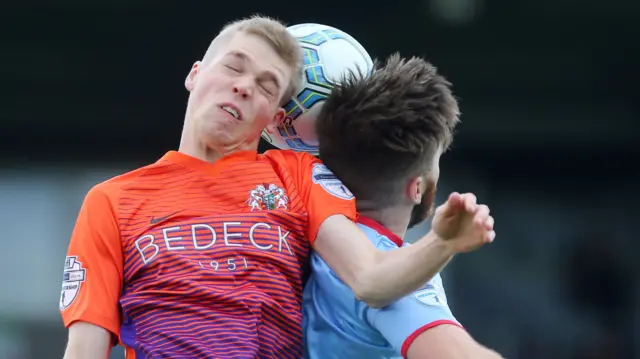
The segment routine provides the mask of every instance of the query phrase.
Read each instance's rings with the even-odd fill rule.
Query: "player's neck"
[[[405,210],[403,208],[393,207],[382,209],[369,209],[361,208],[359,203],[358,206],[358,211],[361,216],[370,218],[378,222],[400,238],[404,238],[407,230],[411,214],[411,209]]]
[[[210,163],[214,163],[219,159],[225,155],[219,151],[215,151],[207,148],[201,148],[197,146],[189,146],[182,143],[179,148],[179,152],[183,153],[190,156]]]
[[[178,151],[185,154],[207,162],[212,163],[223,157],[232,153],[242,151],[257,150],[257,144],[243,143],[237,145],[218,148],[213,148],[209,146],[193,133],[189,133],[185,128],[182,135]]]

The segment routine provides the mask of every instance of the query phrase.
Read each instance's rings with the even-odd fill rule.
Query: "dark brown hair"
[[[359,199],[371,200],[383,204],[390,204],[398,200],[398,191],[403,191],[407,178],[424,174],[430,169],[436,152],[447,149],[452,141],[454,127],[459,121],[459,110],[457,102],[451,91],[451,84],[442,76],[437,73],[437,69],[423,59],[416,57],[405,59],[394,53],[383,66],[377,66],[372,74],[351,73],[336,86],[322,107],[316,123],[320,157],[323,161]]]

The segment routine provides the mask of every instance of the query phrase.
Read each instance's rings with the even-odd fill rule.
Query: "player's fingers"
[[[493,229],[495,222],[494,218],[492,216],[488,216],[488,218],[486,219],[484,224],[486,229],[490,231],[490,230],[494,230]]]
[[[491,230],[492,231],[489,231],[484,234],[484,238],[483,238],[486,243],[492,243],[494,240],[496,236],[496,235],[495,231]]]
[[[478,205],[475,211],[474,219],[474,223],[479,226],[483,226],[489,216],[489,210],[488,206],[484,205]]]
[[[472,193],[466,193],[462,196],[464,196],[464,200],[465,210],[468,212],[472,213],[476,210],[477,206],[477,200],[476,196]]]
[[[478,204],[475,210],[476,213],[481,214],[488,216],[490,212],[490,208],[487,205],[483,204]]]
[[[449,200],[448,200],[450,208],[459,208],[463,202],[463,198],[461,194],[457,192],[453,192],[449,197]]]
[[[457,192],[452,192],[449,197],[443,206],[441,206],[442,212],[445,216],[450,216],[454,215],[459,211],[462,206],[463,200],[461,195]]]

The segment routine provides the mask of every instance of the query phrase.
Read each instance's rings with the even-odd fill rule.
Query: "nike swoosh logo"
[[[163,221],[176,214],[180,212],[179,210],[168,215],[161,217],[152,217],[150,221],[150,224],[156,224]]]

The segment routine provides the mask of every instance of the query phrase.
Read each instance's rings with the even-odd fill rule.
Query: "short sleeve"
[[[319,229],[323,222],[329,217],[335,215],[343,215],[353,221],[357,219],[356,205],[354,196],[344,184],[318,159],[305,153],[300,162],[299,184],[308,214],[308,237],[311,244],[315,241]]]
[[[414,340],[423,332],[438,325],[449,324],[460,326],[448,307],[440,275],[439,274],[422,288],[392,304],[381,309],[367,308],[365,320],[385,337],[392,347],[401,352],[405,359],[407,351]]]
[[[121,242],[115,214],[109,198],[106,191],[98,185],[90,190],[85,199],[80,211],[73,231],[64,265],[63,278],[59,307],[66,328],[78,321],[87,322],[102,327],[117,336],[119,331],[120,324],[119,301],[123,279],[123,256]]]

